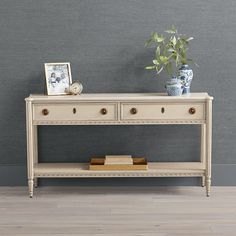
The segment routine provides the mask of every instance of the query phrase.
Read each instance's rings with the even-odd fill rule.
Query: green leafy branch
[[[168,35],[167,36],[153,32],[150,37],[146,42],[145,45],[146,47],[155,46],[155,56],[153,60],[153,64],[149,66],[145,67],[145,69],[150,70],[156,70],[157,74],[159,74],[164,70],[162,69],[166,69],[167,73],[172,76],[173,74],[173,67],[177,68],[183,64],[185,64],[193,62],[193,60],[189,58],[187,58],[187,54],[188,46],[190,41],[193,40],[193,37],[188,37],[182,34],[179,34],[177,30],[173,25],[172,27],[164,32]]]

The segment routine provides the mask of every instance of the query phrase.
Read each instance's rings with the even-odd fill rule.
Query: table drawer
[[[36,120],[50,120],[48,121],[55,120],[85,120],[83,121],[92,120],[116,120],[117,118],[117,106],[116,104],[106,103],[83,103],[79,104],[70,105],[64,104],[59,104],[49,105],[51,104],[41,105],[43,104],[33,106],[33,119]]]
[[[201,120],[205,119],[205,105],[201,103],[185,104],[170,104],[150,103],[125,103],[121,104],[121,119],[124,120],[174,120],[178,119],[191,120]]]

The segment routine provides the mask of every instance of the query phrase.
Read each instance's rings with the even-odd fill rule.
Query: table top
[[[32,94],[24,100],[29,101],[33,101],[37,102],[42,101],[40,102],[46,101],[44,102],[51,101],[59,102],[68,101],[123,101],[121,100],[129,101],[134,101],[138,100],[147,101],[151,101],[174,100],[174,101],[178,100],[182,101],[185,100],[189,101],[190,100],[211,100],[214,98],[210,96],[209,97],[208,93],[202,92],[204,93],[192,93],[179,96],[169,96],[165,93],[86,93],[79,95],[65,95],[51,96],[40,94]]]

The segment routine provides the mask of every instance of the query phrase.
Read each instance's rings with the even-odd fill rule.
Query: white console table
[[[186,95],[175,97],[164,94],[138,93],[125,94],[119,93],[117,94],[89,94],[60,96],[30,95],[26,100],[27,144],[27,160],[28,174],[29,196],[33,197],[33,187],[37,185],[37,178],[72,178],[83,177],[87,178],[94,177],[96,178],[101,177],[202,177],[202,186],[206,186],[206,193],[208,197],[210,193],[211,177],[211,159],[212,137],[212,102],[213,98],[206,93],[193,93]],[[149,162],[149,170],[139,171],[93,171],[88,169],[89,163],[38,163],[38,155],[37,126],[40,125],[170,125],[172,124],[195,124],[201,126],[201,154],[199,162]]]

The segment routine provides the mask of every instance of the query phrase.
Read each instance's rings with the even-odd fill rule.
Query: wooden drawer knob
[[[107,109],[106,108],[102,108],[100,112],[101,112],[102,115],[104,115],[108,113]]]
[[[73,108],[73,114],[76,114],[76,108]]]
[[[138,112],[136,108],[131,108],[130,111],[131,114],[137,114],[137,112]]]
[[[189,110],[190,115],[191,114],[195,114],[196,113],[196,109],[193,107],[192,106]]]
[[[49,114],[49,110],[47,109],[43,109],[42,112],[43,115],[45,116]]]

